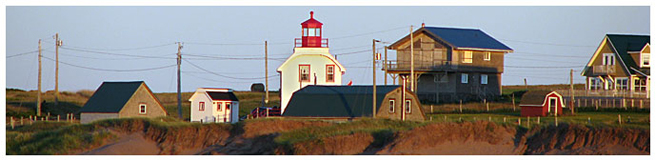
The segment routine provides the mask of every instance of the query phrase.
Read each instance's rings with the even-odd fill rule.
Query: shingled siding
[[[376,115],[377,118],[385,118],[398,120],[401,119],[402,104],[401,97],[402,99],[401,90],[400,88],[394,91],[387,94],[378,109]],[[406,91],[406,99],[412,100],[411,107],[411,113],[406,113],[405,118],[406,120],[419,121],[424,121],[425,117],[424,113],[420,107],[419,99],[415,95],[410,92]],[[391,99],[395,100],[394,112],[390,112],[389,107],[389,103]]]
[[[116,118],[118,118],[118,113],[81,113],[80,116],[80,122],[83,124],[92,122],[98,120]]]
[[[154,117],[167,116],[166,112],[162,106],[157,102],[155,97],[147,90],[143,84],[142,84],[135,93],[128,101],[119,113],[120,118],[127,117]],[[147,104],[147,109],[146,114],[139,114],[139,104]]]

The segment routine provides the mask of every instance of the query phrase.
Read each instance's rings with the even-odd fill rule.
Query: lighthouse
[[[322,37],[323,33],[323,24],[314,18],[314,12],[311,11],[309,19],[301,23],[301,38],[295,38],[294,42],[294,52],[276,69],[280,76],[281,113],[284,112],[289,101],[295,92],[308,85],[342,85],[342,76],[346,70],[335,58],[329,51],[328,39]]]

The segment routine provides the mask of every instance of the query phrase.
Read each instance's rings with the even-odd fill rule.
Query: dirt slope
[[[649,130],[645,129],[617,128],[596,128],[577,125],[571,125],[563,124],[559,126],[538,127],[529,131],[512,125],[499,125],[486,121],[455,123],[430,123],[410,130],[393,132],[392,131],[360,132],[315,138],[293,143],[289,145],[279,145],[273,140],[280,134],[310,127],[334,125],[334,123],[315,121],[275,120],[251,121],[234,125],[229,128],[222,124],[211,124],[162,128],[138,121],[118,126],[108,127],[108,129],[117,133],[117,137],[101,146],[85,150],[77,154],[489,154],[615,154],[649,154],[650,145]]]

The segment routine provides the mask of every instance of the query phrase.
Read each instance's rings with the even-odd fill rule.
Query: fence
[[[648,99],[650,96],[649,97],[649,92],[643,91],[636,91],[616,90],[574,90],[573,95],[576,97],[611,97],[632,98],[644,98]],[[562,89],[564,90],[554,90],[564,96],[566,96],[564,95],[570,96],[571,91],[566,89]]]
[[[581,107],[595,107],[596,109],[601,108],[640,108],[638,109],[646,108],[650,108],[650,100],[643,98],[626,98],[604,97],[574,97],[574,107],[578,108]],[[570,106],[570,97],[564,97],[564,102],[566,106]]]
[[[17,126],[31,125],[36,122],[64,122],[75,123],[79,123],[79,119],[76,119],[75,115],[71,113],[70,113],[63,117],[60,115],[55,116],[53,115],[48,114],[45,116],[30,116],[26,118],[21,116],[21,117],[13,118],[15,117],[11,116],[8,119],[7,123],[9,128],[10,126],[12,130],[13,129]]]

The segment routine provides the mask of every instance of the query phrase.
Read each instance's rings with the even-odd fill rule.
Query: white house
[[[342,85],[342,76],[346,70],[329,52],[328,43],[328,39],[322,39],[322,23],[313,18],[313,12],[310,13],[311,18],[302,23],[302,38],[295,38],[295,44],[294,53],[283,63],[276,69],[280,74],[281,111],[283,114],[294,92],[308,85]]]
[[[200,122],[207,123],[211,122],[224,123],[224,122],[235,123],[239,121],[239,100],[234,94],[232,89],[222,88],[198,88],[189,100],[191,102],[190,113],[190,122]]]

